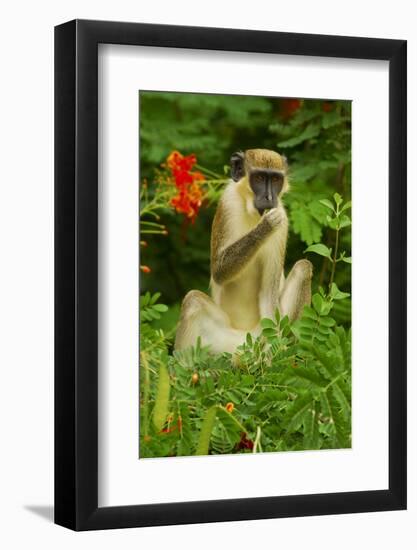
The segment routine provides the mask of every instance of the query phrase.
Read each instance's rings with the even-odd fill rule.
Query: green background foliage
[[[148,185],[150,196],[162,163],[174,149],[186,155],[196,154],[198,164],[224,177],[228,177],[230,156],[234,151],[255,148],[273,149],[285,155],[289,162],[291,190],[284,198],[290,221],[286,271],[300,258],[306,257],[313,262],[313,303],[301,321],[287,327],[285,319],[277,319],[274,326],[265,326],[262,336],[255,341],[248,341],[240,353],[239,365],[225,354],[216,358],[200,347],[180,354],[171,351],[181,301],[188,290],[197,289],[208,292],[210,256],[210,229],[219,193],[215,193],[204,203],[193,225],[169,207],[162,210],[158,221],[166,226],[169,235],[146,234],[147,248],[141,248],[141,263],[151,267],[151,273],[141,275],[141,456],[162,456],[199,453],[206,445],[209,453],[249,452],[245,440],[256,442],[255,450],[291,450],[350,446],[350,334],[351,311],[350,290],[351,235],[350,224],[351,162],[351,105],[349,101],[316,100],[155,92],[140,92],[140,177]],[[232,414],[225,410],[226,402],[234,403]],[[192,374],[198,374],[198,383],[192,381]],[[157,388],[161,378],[166,386]],[[165,396],[161,405],[159,395]]]

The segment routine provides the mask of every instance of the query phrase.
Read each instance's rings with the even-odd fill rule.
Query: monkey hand
[[[266,212],[262,218],[262,223],[265,223],[269,225],[270,229],[274,229],[278,227],[280,225],[284,218],[283,214],[281,210],[277,208],[272,208],[272,209],[267,212]]]

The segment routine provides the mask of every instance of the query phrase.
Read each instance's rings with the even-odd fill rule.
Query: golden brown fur
[[[259,333],[261,318],[274,316],[276,308],[293,319],[300,316],[304,305],[310,301],[311,264],[306,259],[296,263],[286,282],[284,274],[284,266],[288,228],[288,221],[285,210],[280,198],[289,188],[288,184],[286,159],[276,152],[262,149],[251,149],[243,153],[244,175],[227,186],[220,201],[213,221],[211,239],[211,279],[210,283],[212,298],[196,291],[189,292],[184,300],[176,340],[176,348],[180,349],[194,344],[197,338],[201,338],[203,344],[210,345],[214,351],[234,351],[238,345],[244,341],[247,332]],[[261,215],[254,205],[254,193],[249,183],[248,175],[252,168],[278,171],[285,176],[276,207]]]
[[[286,170],[286,163],[285,158],[278,153],[274,151],[263,149],[250,149],[245,152],[245,161],[246,171],[251,167],[261,167],[271,169]]]

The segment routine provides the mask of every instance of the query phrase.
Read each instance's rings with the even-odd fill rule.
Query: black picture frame
[[[406,40],[394,40],[211,28],[187,27],[99,21],[75,20],[55,27],[55,523],[76,530],[85,530],[332,514],[406,509],[406,111]],[[98,43],[180,48],[379,60],[388,60],[389,66],[389,489],[382,490],[189,502],[103,507],[98,507],[98,284]]]

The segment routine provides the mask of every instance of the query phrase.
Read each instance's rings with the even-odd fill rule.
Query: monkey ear
[[[232,154],[230,161],[231,169],[231,175],[232,179],[236,182],[240,180],[244,175],[244,152],[236,152]]]

